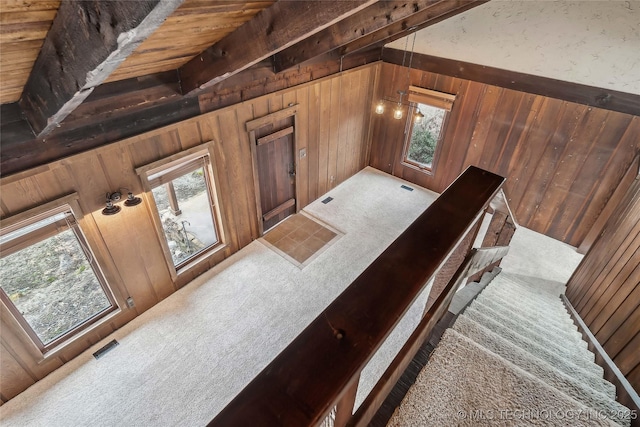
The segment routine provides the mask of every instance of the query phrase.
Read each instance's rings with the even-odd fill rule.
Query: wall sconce
[[[127,190],[127,198],[123,204],[128,207],[136,206],[142,202],[142,199],[133,195],[133,193],[129,191],[125,188],[122,188],[118,190],[111,193],[106,193],[106,205],[102,212],[103,215],[113,215],[121,211],[121,207],[113,203],[120,201],[122,197],[122,194],[120,190]]]
[[[419,108],[416,108],[417,111],[414,116],[414,123],[418,124],[421,123],[424,117],[424,114],[421,112]]]
[[[375,113],[380,115],[384,113],[384,101],[382,100],[380,100],[376,106],[375,109]]]

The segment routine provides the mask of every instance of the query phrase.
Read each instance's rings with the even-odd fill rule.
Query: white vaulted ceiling
[[[588,85],[630,93],[640,94],[640,1],[512,1],[494,0],[417,32],[415,44],[415,52]],[[411,34],[407,45],[405,38],[389,43],[386,47],[411,50],[414,38]]]

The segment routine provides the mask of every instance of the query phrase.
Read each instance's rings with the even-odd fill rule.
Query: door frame
[[[298,125],[297,112],[300,105],[296,104],[287,108],[274,112],[253,120],[245,122],[246,129],[249,134],[249,139],[251,148],[252,162],[252,169],[254,184],[254,191],[256,203],[259,237],[264,236],[264,226],[260,192],[260,184],[258,172],[257,149],[258,141],[256,137],[256,131],[262,127],[273,123],[277,121],[291,117],[293,118],[293,149],[294,165],[296,173],[295,178],[295,213],[299,212],[300,208],[300,188],[298,180],[299,160],[298,133]]]

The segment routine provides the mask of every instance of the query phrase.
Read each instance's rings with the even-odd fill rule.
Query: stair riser
[[[562,319],[562,320],[551,318],[547,314],[547,312],[539,310],[535,311],[527,307],[519,306],[515,303],[506,302],[498,298],[493,297],[489,295],[483,296],[481,295],[476,298],[480,303],[512,313],[518,314],[520,316],[535,324],[546,326],[550,325],[570,335],[574,335],[581,340],[581,336],[578,332],[574,324],[566,320]]]
[[[559,409],[566,413],[581,412],[589,422],[581,424],[592,426],[603,426],[610,425],[607,420],[600,419],[597,413],[567,395],[498,356],[453,330],[449,329],[445,333],[440,343],[431,356],[428,364],[420,374],[399,409],[392,418],[388,426],[401,427],[420,425],[434,425],[438,426],[453,425],[522,425],[524,420],[501,420],[497,417],[478,421],[459,416],[473,411],[497,408],[526,409],[537,413],[554,408]],[[546,417],[532,422],[538,425],[564,427],[576,423],[563,417]]]
[[[539,353],[545,356],[552,364],[555,359],[564,359],[590,373],[599,377],[603,377],[603,372],[602,368],[581,358],[575,358],[554,344],[546,345],[547,343],[541,344],[509,328],[504,326],[482,314],[472,310],[466,310],[464,315],[502,336],[520,347],[527,346],[526,350],[537,354]]]
[[[593,394],[601,395],[610,400],[615,399],[616,393],[615,387],[607,381],[594,375],[586,374],[584,370],[578,369],[573,364],[567,364],[563,361],[557,359],[553,365],[548,361],[524,350],[501,336],[470,319],[463,316],[457,319],[452,328],[493,352],[528,371],[533,367],[536,372],[544,372],[545,377],[555,378],[554,381],[563,383],[565,388],[581,391],[591,399]],[[579,381],[573,378],[581,378]]]
[[[500,299],[510,304],[520,304],[525,306],[526,308],[531,309],[530,307],[544,307],[549,317],[555,320],[571,323],[566,310],[560,300],[539,300],[522,294],[512,289],[502,289],[494,287],[487,287],[482,294]]]
[[[477,299],[471,306],[485,306],[502,316],[506,317],[524,325],[537,333],[541,335],[549,335],[559,339],[564,339],[573,345],[581,347],[586,350],[587,344],[578,333],[561,329],[557,325],[546,323],[542,318],[534,319],[527,315],[521,310],[520,311],[502,306],[491,300],[481,299]]]
[[[582,347],[572,344],[561,338],[557,338],[549,334],[539,333],[523,323],[519,323],[517,320],[507,318],[486,307],[481,310],[474,309],[473,307],[469,307],[468,310],[475,310],[475,312],[490,319],[528,339],[565,356],[584,363],[589,365],[595,361],[594,354]]]

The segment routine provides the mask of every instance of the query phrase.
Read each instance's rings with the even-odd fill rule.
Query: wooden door
[[[262,231],[265,232],[288,216],[296,212],[296,190],[294,126],[288,121],[284,121],[283,125],[275,131],[273,126],[267,126],[258,130],[255,139],[255,155],[259,192],[259,204],[261,209]]]

